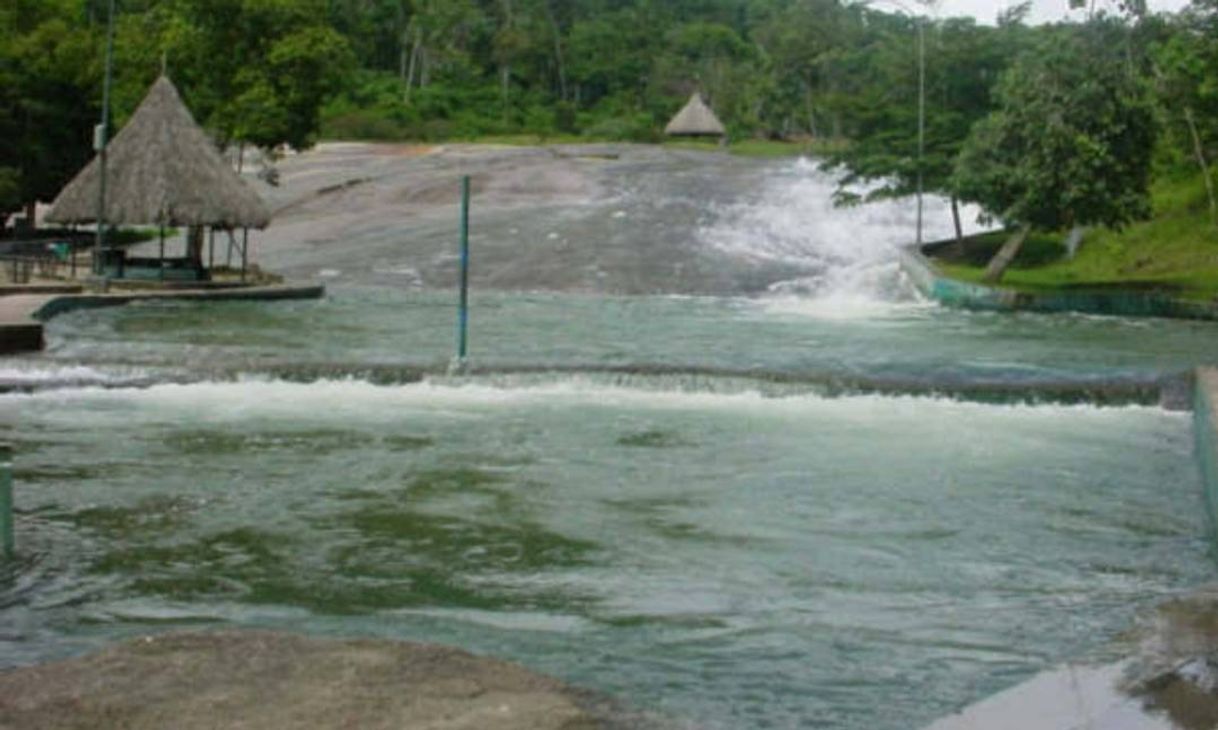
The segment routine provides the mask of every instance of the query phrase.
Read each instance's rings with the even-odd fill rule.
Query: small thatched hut
[[[695,92],[685,106],[674,116],[665,129],[665,133],[670,136],[723,137],[726,133],[726,129],[702,98],[700,93]]]
[[[193,118],[169,78],[162,76],[157,80],[133,116],[107,147],[105,221],[107,225],[149,225],[232,231],[265,228],[270,224],[271,213],[258,194],[232,169]],[[100,171],[100,158],[96,158],[58,195],[45,219],[62,224],[97,223]],[[243,264],[247,254],[241,245]],[[166,265],[160,265],[162,279]]]

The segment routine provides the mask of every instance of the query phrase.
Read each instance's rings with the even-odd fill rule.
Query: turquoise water
[[[238,624],[443,641],[502,656],[707,727],[911,727],[1066,658],[1097,651],[1149,602],[1212,577],[1187,415],[1140,407],[996,406],[924,398],[768,396],[605,384],[576,377],[527,387],[441,381],[390,387],[345,380],[298,384],[267,380],[159,386],[136,391],[88,389],[5,397],[22,424],[4,435],[17,445],[22,560],[5,585],[0,630],[5,664],[20,664],[79,651],[133,632],[197,625]]]
[[[452,337],[450,296],[340,288],[323,302],[276,305],[152,305],[74,314],[51,323],[51,357],[13,366],[31,378],[87,373],[99,384],[0,397],[15,422],[1,436],[17,443],[22,563],[4,591],[0,627],[6,665],[73,653],[139,631],[230,623],[442,641],[509,658],[704,727],[913,727],[1067,658],[1102,651],[1142,607],[1213,577],[1188,415],[1146,406],[975,403],[936,397],[823,394],[810,384],[752,379],[749,372],[861,372],[947,380],[1028,382],[1157,376],[1206,356],[1203,324],[958,314],[911,302],[857,320],[822,320],[761,300],[498,294],[476,300],[473,361],[494,366],[580,364],[575,372],[525,372],[452,379],[395,367],[379,383],[360,376],[358,366],[397,364],[442,369]],[[193,372],[193,378],[138,388],[114,387],[134,372],[156,379]],[[610,365],[670,365],[613,372]]]
[[[1151,381],[1176,375],[1218,357],[1217,326],[1205,322],[961,312],[912,301],[874,304],[875,310],[840,318],[821,316],[816,303],[796,298],[619,297],[541,292],[474,294],[470,336],[472,365],[493,370],[524,367],[717,369],[721,371],[850,376],[944,384]],[[373,287],[339,288],[324,300],[266,305],[255,303],[150,305],[80,312],[51,321],[49,329],[51,360],[61,363],[103,363],[170,368],[186,363],[192,368],[226,372],[256,372],[288,365],[329,365],[336,374],[358,373],[363,366],[444,369],[455,350],[455,299],[447,293],[428,291],[405,292]]]
[[[1218,357],[1218,326],[1203,323],[963,313],[940,309],[913,299],[882,250],[836,264],[820,280],[717,295],[623,295],[608,291],[478,291],[474,298],[471,377],[443,376],[454,342],[451,293],[342,279],[323,301],[267,304],[153,304],[75,313],[50,322],[45,356],[0,360],[0,438],[15,444],[20,557],[0,571],[0,666],[17,666],[82,652],[133,634],[186,627],[251,626],[444,642],[511,659],[699,728],[914,728],[1066,659],[1106,655],[1138,611],[1214,576],[1188,414],[1159,407],[1156,384]],[[1146,384],[1149,396],[1090,403],[1116,384]],[[708,223],[704,238],[737,257],[724,232]]]

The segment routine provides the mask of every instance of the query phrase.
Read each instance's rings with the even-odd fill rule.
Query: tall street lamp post
[[[103,253],[106,231],[107,158],[107,152],[110,118],[110,100],[112,80],[113,62],[115,0],[110,0],[107,24],[107,33],[101,123],[95,128],[94,143],[95,150],[98,154],[99,168],[98,203],[94,252],[94,273],[99,276],[104,273]]]
[[[925,15],[916,12],[899,0],[879,0],[883,3],[895,7],[917,22],[918,32],[918,103],[916,177],[916,245],[921,246],[923,242],[924,192],[923,172],[925,151],[926,73],[925,34]],[[932,7],[936,0],[913,0]]]

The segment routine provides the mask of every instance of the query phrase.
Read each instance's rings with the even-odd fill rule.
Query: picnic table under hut
[[[271,213],[259,194],[236,173],[192,116],[168,77],[160,76],[132,117],[106,148],[104,226],[156,226],[160,232],[159,257],[130,257],[124,250],[107,247],[101,252],[100,273],[107,278],[161,281],[208,281],[215,263],[216,233],[227,239],[229,265],[235,249],[239,252],[243,282],[249,266],[249,229],[265,229],[270,223]],[[99,154],[60,193],[46,217],[51,222],[70,225],[97,224],[102,168]],[[187,228],[186,245],[182,257],[165,257],[166,228]],[[206,265],[203,254],[205,232],[208,244]]]

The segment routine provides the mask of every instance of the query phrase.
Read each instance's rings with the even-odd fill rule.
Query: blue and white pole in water
[[[460,284],[457,353],[450,370],[458,373],[464,371],[466,365],[468,348],[468,295],[469,273],[469,217],[471,182],[470,175],[462,176],[461,187],[462,197],[460,223]]]
[[[7,444],[0,443],[0,559],[10,559],[14,556],[15,548],[15,543],[13,513],[12,459],[11,447]]]

